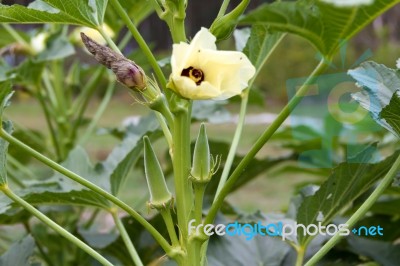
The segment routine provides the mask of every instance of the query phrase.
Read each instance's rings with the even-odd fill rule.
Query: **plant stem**
[[[48,158],[25,144],[6,132],[2,128],[0,132],[0,137],[4,139],[10,143],[20,148],[32,156],[56,171],[77,182],[91,190],[99,194],[113,203],[118,206],[129,214],[141,224],[156,240],[164,250],[168,254],[172,248],[170,246],[163,236],[148,222],[138,213],[127,205],[127,204],[98,186],[94,184],[75,173],[67,169]]]
[[[112,209],[111,214],[114,220],[116,226],[119,231],[122,238],[135,265],[138,266],[143,266],[143,263],[140,258],[128,234],[121,220],[118,216],[117,209]]]
[[[82,89],[80,93],[75,101],[72,106],[72,109],[76,115],[75,117],[75,121],[73,125],[72,136],[69,137],[73,138],[76,133],[77,129],[82,121],[82,119],[92,95],[97,87],[98,84],[103,75],[106,73],[105,68],[99,66],[93,74],[89,80]]]
[[[191,216],[193,205],[193,192],[191,182],[189,178],[191,163],[190,136],[191,103],[184,100],[181,101],[185,101],[186,107],[182,107],[175,115],[173,135],[173,146],[172,157],[174,172],[174,177],[176,198],[178,222],[178,225],[181,232],[182,240],[181,242],[185,247],[188,240],[188,222]]]
[[[367,199],[349,219],[346,223],[348,228],[352,228],[360,219],[364,217],[367,212],[378,199],[389,185],[390,185],[393,179],[399,171],[400,167],[400,155],[396,160],[379,185]],[[314,265],[325,255],[326,255],[328,251],[334,247],[334,245],[343,237],[339,234],[336,234],[304,265],[309,266]]]
[[[87,128],[80,141],[81,144],[86,142],[90,137],[96,126],[101,117],[105,111],[111,99],[114,92],[115,86],[115,82],[109,82],[109,84],[106,90],[106,92],[96,112]]]
[[[178,219],[178,225],[180,232],[181,239],[180,239],[182,247],[186,252],[190,253],[189,246],[188,222],[192,215],[193,207],[193,191],[191,182],[189,178],[191,162],[190,141],[190,123],[192,103],[189,101],[181,99],[175,101],[178,107],[179,106],[174,114],[175,116],[173,128],[173,139],[172,160],[174,171],[174,176],[176,200],[176,207]],[[190,256],[184,256],[183,260],[183,265],[190,265]]]
[[[287,34],[282,33],[280,37],[269,51],[269,53],[264,57],[262,61],[256,63],[256,72],[254,76],[249,83],[248,87],[241,95],[241,103],[238,122],[231,145],[220,180],[218,186],[214,200],[215,201],[217,197],[225,183],[227,179],[232,166],[233,161],[235,156],[240,139],[243,129],[247,108],[249,94],[250,90],[253,86],[254,82],[258,76],[262,68],[269,58],[273,52],[285,36]]]
[[[96,208],[92,213],[89,219],[85,223],[83,227],[86,229],[88,229],[92,226],[94,222],[101,210],[102,209]]]
[[[118,0],[111,0],[109,1],[128,28],[137,42],[142,51],[147,58],[155,73],[163,89],[164,88],[166,87],[166,80],[164,75],[153,54],[147,44],[143,38],[140,34],[136,27],[131,20],[126,12],[121,5]]]
[[[160,113],[156,111],[155,110],[155,114],[158,121],[160,125],[166,139],[170,150],[173,146],[173,142],[171,133],[165,120],[163,115]]]
[[[37,240],[31,230],[30,226],[29,221],[24,221],[23,224],[27,234],[31,234],[35,242],[35,244],[38,249],[41,256],[45,262],[49,265],[54,265],[54,264],[51,260],[47,255],[42,246],[40,242],[38,241]]]
[[[229,7],[230,0],[224,0],[217,15],[217,18],[222,17],[225,13],[227,9],[228,5]]]
[[[4,194],[15,202],[19,204],[33,215],[55,231],[67,239],[86,252],[101,263],[101,264],[109,266],[114,266],[110,262],[85,243],[67,231],[35,208],[23,199],[21,198],[10,190],[7,185],[2,185],[4,186],[0,186],[0,189]]]
[[[57,160],[61,160],[61,152],[59,143],[57,140],[57,135],[52,122],[49,110],[48,109],[46,103],[40,90],[40,85],[36,85],[36,90],[37,98],[42,108],[43,112],[45,116],[46,122],[49,129],[51,139],[54,147]]]
[[[241,136],[243,129],[247,107],[249,90],[250,86],[242,93],[241,98],[241,104],[238,122],[231,145],[220,180],[217,189],[216,194],[214,200],[214,202],[225,184],[226,181],[228,177],[237,149]]]
[[[105,33],[104,29],[100,26],[98,27],[97,28],[98,31],[107,42],[110,47],[115,51],[120,53],[121,55],[122,53],[121,51],[115,43],[108,35],[108,34]]]
[[[310,84],[315,81],[315,78],[325,70],[327,66],[326,59],[322,59],[312,73],[290,101],[283,109],[276,118],[270,126],[266,129],[239,164],[233,172],[228,180],[222,189],[211,207],[209,212],[205,220],[205,224],[209,224],[213,222],[216,216],[217,212],[222,205],[224,200],[245,168],[251,161],[259,151],[271,137],[291,113],[294,108],[298,105],[302,98],[307,93],[310,88]]]
[[[305,252],[305,248],[303,247],[297,247],[296,249],[297,255],[296,262],[295,266],[302,266],[303,264]]]
[[[166,209],[161,209],[160,212],[162,216],[164,221],[167,228],[168,233],[170,237],[172,245],[176,247],[180,246],[179,245],[179,242],[175,229],[173,220],[171,214],[171,210],[168,206]]]
[[[3,28],[18,42],[26,46],[27,47],[29,47],[29,43],[25,41],[25,39],[12,27],[8,24],[4,23],[2,23]]]
[[[194,214],[196,221],[196,225],[198,225],[202,223],[203,205],[203,199],[206,186],[206,184],[194,184],[195,200],[195,214]]]

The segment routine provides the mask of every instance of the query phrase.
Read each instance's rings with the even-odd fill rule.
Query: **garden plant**
[[[187,265],[398,265],[400,261],[399,230],[400,178],[400,154],[398,150],[400,133],[400,60],[393,69],[377,62],[361,60],[339,73],[332,71],[337,54],[343,55],[348,41],[381,15],[398,4],[400,0],[319,0],[273,1],[255,6],[249,0],[235,1],[236,5],[224,0],[212,23],[198,28],[193,36],[187,36],[187,26],[191,19],[186,11],[192,0],[35,0],[26,5],[0,4],[1,41],[0,84],[0,252],[0,265]],[[318,59],[312,72],[305,78],[290,77],[277,90],[286,86],[289,100],[244,152],[239,150],[240,145],[248,136],[243,134],[248,108],[256,94],[257,80],[264,80],[263,69],[285,38],[295,35],[308,41],[315,50]],[[226,200],[233,191],[245,199],[247,191],[241,192],[244,186],[267,172],[281,180],[294,175],[313,176],[315,181],[298,186],[287,207],[278,213],[246,213]],[[104,115],[113,111],[109,104],[117,90],[137,104],[131,107],[149,110],[139,121],[122,128],[102,128],[99,124]],[[7,107],[12,106],[16,94],[25,94],[36,101],[42,112],[46,129],[31,129],[16,119],[10,120]],[[172,44],[167,53],[154,54],[153,44],[145,41],[140,26],[152,13],[168,27]],[[114,136],[118,142],[105,159],[93,164],[86,148],[98,132]],[[232,138],[226,143],[207,134],[207,129],[225,120],[229,110],[238,114]],[[122,191],[133,191],[140,180],[145,180],[148,188],[146,202],[124,197]],[[98,223],[111,218],[112,229],[102,230]],[[266,148],[271,144],[285,150],[278,156]],[[355,90],[342,90],[339,84],[357,85]],[[92,110],[91,100],[100,95],[100,103]],[[316,124],[300,117],[320,118]],[[395,65],[399,54],[391,56]],[[132,42],[138,48],[132,52]],[[351,91],[351,97],[341,97]]]

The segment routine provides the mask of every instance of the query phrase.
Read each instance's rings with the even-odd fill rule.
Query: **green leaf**
[[[0,186],[7,184],[7,152],[9,144],[7,141],[2,138],[0,138]],[[2,124],[3,130],[4,130],[8,133],[12,133],[12,126],[11,122],[7,121],[3,121]]]
[[[12,131],[12,126],[10,122],[3,121],[2,118],[3,112],[5,108],[9,103],[9,100],[12,95],[11,88],[11,84],[8,82],[0,82],[0,122],[3,129],[4,130],[9,133]],[[0,186],[6,184],[7,182],[7,152],[9,143],[2,138],[0,138]]]
[[[297,222],[306,226],[310,224],[318,224],[319,221],[324,225],[328,224],[342,209],[374,185],[379,179],[383,177],[393,164],[400,152],[397,152],[379,163],[367,163],[371,160],[375,147],[370,146],[357,156],[357,163],[352,163],[346,162],[341,164],[334,168],[332,173],[315,194],[304,199],[297,213]],[[298,232],[299,243],[302,245],[307,245],[308,241],[312,239],[312,236],[304,236],[302,232]]]
[[[400,259],[400,246],[398,243],[397,245],[390,242],[386,242],[378,240],[373,240],[361,237],[356,237],[352,236],[347,238],[347,242],[349,245],[349,249],[355,253],[361,255],[371,258],[377,262],[381,265],[392,266],[398,266]]]
[[[381,14],[399,2],[399,0],[375,0],[373,4],[354,7],[340,7],[314,0],[302,0],[295,2],[277,2],[262,5],[242,18],[240,24],[251,24],[268,26],[270,30],[294,33],[305,38],[309,41],[324,55],[331,55],[335,52],[342,42],[348,40],[372,21]]]
[[[219,237],[214,235],[210,239],[207,251],[207,256],[208,264],[217,266],[230,265],[270,265],[276,266],[283,265],[283,262],[291,249],[289,245],[278,237],[274,237],[257,235],[250,239],[245,239],[248,237],[242,234],[242,235],[227,236]],[[262,217],[256,217],[250,221],[243,221],[246,223],[256,223],[260,221],[263,225],[273,222],[261,216]],[[242,223],[243,218],[239,223]]]
[[[26,7],[21,5],[15,4],[11,6],[3,5],[0,4],[0,22],[7,23],[52,23],[71,24],[88,26],[95,28],[103,23],[104,15],[108,0],[36,0]]]
[[[272,33],[268,30],[268,26],[262,25],[252,25],[250,36],[243,51],[248,57],[259,73],[261,68],[272,53],[277,45],[278,45],[283,38],[285,34],[281,33]]]
[[[400,74],[399,70],[390,69],[383,65],[372,62],[364,62],[357,68],[353,70],[349,70],[348,73],[357,81],[357,85],[361,87],[362,91],[351,95],[361,106],[369,111],[373,119],[379,124],[400,138],[400,98],[399,94]]]
[[[2,117],[4,109],[9,105],[9,101],[12,95],[11,88],[11,83],[6,81],[7,82],[0,82],[0,118],[3,118]],[[1,122],[1,119],[0,120]]]
[[[102,168],[108,173],[111,185],[111,193],[116,196],[123,185],[130,170],[137,162],[143,150],[143,136],[145,135],[149,136],[153,140],[162,136],[158,122],[153,115],[141,119],[137,125],[129,127],[125,137],[121,143],[116,147],[102,164]]]
[[[7,252],[3,254],[0,258],[0,265],[3,266],[13,265],[24,266],[28,266],[32,265],[30,259],[31,256],[33,255],[35,246],[35,242],[31,235],[29,235],[24,238],[18,242],[11,245]]]
[[[43,71],[45,66],[44,62],[36,63],[30,58],[26,60],[10,72],[8,73],[9,77],[13,78],[15,82],[19,84],[28,86],[32,85],[35,86],[40,83]]]
[[[399,91],[395,93],[394,93],[391,99],[389,104],[385,107],[382,110],[380,114],[380,118],[385,120],[389,127],[388,129],[392,132],[394,132],[395,135],[400,138],[400,98]]]

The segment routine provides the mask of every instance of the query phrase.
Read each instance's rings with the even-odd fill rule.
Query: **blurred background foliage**
[[[275,114],[288,100],[286,81],[308,76],[319,60],[317,52],[305,39],[289,34],[283,40],[262,70],[254,86],[249,108],[249,114]],[[338,52],[328,73],[346,73],[347,69],[354,67],[357,60],[365,54],[371,55],[367,58],[392,67],[400,52],[400,32],[396,30],[400,22],[400,6],[395,6],[354,37],[347,45],[342,54]],[[99,121],[98,126],[100,130],[96,131],[84,145],[92,159],[96,161],[105,159],[111,150],[120,140],[111,134],[123,129],[123,124],[148,112],[144,107],[134,101],[125,88],[116,89],[108,108]],[[309,174],[313,169],[304,173],[289,174],[293,178],[277,179],[271,184],[268,179],[262,178],[245,186],[245,191],[251,191],[244,202],[240,193],[234,193],[229,197],[233,203],[250,211],[260,209],[264,211],[279,210],[285,207],[291,194],[299,186],[315,180],[315,176]],[[172,43],[167,27],[147,5],[140,1],[133,1],[134,5],[128,0],[121,1],[129,11],[145,39],[155,52],[159,60],[164,61],[168,59]],[[13,103],[7,110],[7,116],[17,124],[29,129],[34,133],[43,133],[42,129],[47,126],[38,102],[27,94],[22,84],[15,88],[16,94],[13,98]],[[193,36],[202,27],[209,27],[215,16],[222,1],[206,0],[208,1],[189,1],[187,12],[186,28],[188,36]],[[216,141],[230,142],[235,128],[234,120],[239,108],[239,97],[232,99],[226,107],[233,115],[227,123],[210,124],[208,130],[210,137]],[[256,118],[249,120],[239,147],[239,153],[245,153],[272,118],[268,118],[253,122]],[[84,80],[89,80],[93,72],[93,59],[82,48],[78,41],[74,39],[76,54],[66,58],[65,63],[70,68],[78,57],[82,67],[80,71]],[[290,149],[299,144],[297,140],[293,140],[292,131],[286,130],[276,136],[277,145],[270,145],[262,150],[258,157],[269,155],[286,155],[287,151],[281,141],[293,141],[297,143],[285,145]],[[19,24],[12,26],[28,39],[42,32],[51,32],[58,31],[59,25],[45,25]],[[13,41],[12,36],[0,38],[3,59],[15,66],[25,59],[25,54],[7,50]],[[108,7],[104,21],[117,33],[114,39],[118,42],[124,39],[127,31],[112,9]],[[147,195],[142,188],[146,186],[144,178],[127,178],[132,184],[126,187],[125,196],[131,201],[137,197],[145,199]],[[149,72],[150,68],[135,41],[130,39],[123,52]],[[91,98],[85,117],[92,117],[105,93],[106,86],[99,86],[95,91],[95,97]],[[40,151],[40,146],[22,133],[18,130],[15,135]],[[235,49],[234,38],[233,37],[218,44],[221,49]],[[79,86],[85,84],[78,84],[67,75],[66,79],[72,91],[78,94]],[[21,0],[14,1],[2,0],[3,5],[16,4],[27,5],[33,1]],[[165,158],[166,144],[161,140],[157,150]],[[256,0],[250,3],[248,10],[267,2],[273,2]],[[38,172],[47,176],[49,172],[31,161]],[[133,176],[142,176],[141,170],[133,170]],[[230,8],[236,6],[240,1],[235,0],[230,2]],[[192,136],[196,135],[198,127],[194,125]],[[76,27],[70,26],[68,31],[73,32]],[[28,160],[19,154],[21,162]],[[104,74],[102,84],[108,81]],[[143,199],[137,205],[143,207]],[[272,176],[264,173],[259,176]],[[10,152],[19,153],[11,148]],[[262,202],[257,201],[262,196]],[[82,123],[89,123],[85,119]],[[0,29],[4,33],[4,29]]]
[[[326,119],[318,131],[313,121],[303,120],[296,128],[284,127],[273,138],[271,144],[261,150],[254,163],[248,167],[237,187],[242,186],[240,192],[234,191],[228,198],[229,203],[224,207],[223,214],[240,215],[244,212],[269,212],[290,210],[296,198],[290,202],[293,193],[302,192],[301,188],[311,183],[319,184],[329,176],[331,167],[323,167],[310,159],[308,167],[298,164],[298,159],[305,151],[320,147],[326,136],[332,136],[333,166],[345,160],[349,143],[334,134],[343,130],[337,122]],[[255,83],[250,99],[249,114],[254,116],[248,118],[234,163],[236,165],[275,115],[288,100],[287,80],[307,77],[320,59],[317,52],[305,39],[289,34],[283,40],[264,67]],[[395,67],[395,60],[400,56],[400,5],[391,9],[354,37],[335,58],[327,73],[346,74],[347,70],[355,67],[360,58],[373,60],[391,67]],[[147,109],[136,102],[127,90],[118,85],[108,106],[98,123],[95,131],[83,145],[92,161],[100,161],[106,159],[112,149],[134,130],[127,122],[138,122],[138,116],[148,114]],[[103,249],[122,260],[124,256],[117,243],[122,240],[112,233],[103,234],[100,242],[87,228],[102,232],[109,232],[111,221],[86,211],[77,212],[75,207],[46,207],[40,208],[63,226],[71,226],[71,230],[99,249]],[[29,129],[31,134],[26,135],[23,130],[15,131],[14,135],[39,151],[43,148],[41,144],[51,145],[46,127],[46,121],[40,106],[24,87],[24,80],[20,80],[10,106],[6,111],[6,116],[14,122],[16,128]],[[33,228],[26,222],[17,226],[2,225],[0,232],[0,253],[6,250],[10,242],[21,237],[16,233],[23,229],[35,236],[35,241],[45,247],[53,249],[51,261],[63,261],[64,265],[79,265],[87,256],[60,237],[56,237],[43,226],[35,224]],[[172,44],[167,26],[152,11],[146,1],[120,0],[161,62],[168,62]],[[198,108],[194,113],[198,119],[211,119],[210,114],[220,113],[217,120],[207,126],[213,154],[220,154],[225,159],[236,126],[234,122],[239,109],[238,98],[232,98],[226,107],[230,114],[222,108],[207,112],[208,105]],[[74,95],[78,95],[82,86],[88,83],[94,72],[94,61],[82,48],[78,40],[71,40],[76,53],[66,58],[64,64],[67,70],[63,81]],[[145,202],[149,198],[140,158],[135,168],[131,170],[120,193],[121,198],[144,214],[148,213]],[[193,36],[202,27],[209,27],[216,15],[222,1],[205,0],[201,1],[189,1],[186,24],[187,36]],[[391,151],[399,145],[371,120],[367,120],[358,127],[348,131],[362,133],[357,135],[363,144],[381,140],[379,149]],[[13,46],[14,40],[0,27],[0,42],[2,59],[12,66],[18,66],[26,57],[25,51],[19,51],[20,46]],[[8,153],[18,160],[8,175],[19,175],[17,164],[28,164],[34,175],[40,179],[50,177],[52,172],[11,146]],[[81,124],[87,126],[105,95],[108,76],[103,73],[100,78],[100,83],[89,103]],[[44,32],[54,34],[64,29],[58,25],[19,25],[12,25],[27,41]],[[107,8],[105,21],[116,34],[116,43],[122,42],[128,32],[112,9]],[[149,75],[150,67],[134,40],[130,39],[122,52],[143,67]],[[154,140],[154,145],[167,175],[172,175],[165,140]],[[154,252],[153,258],[160,254],[148,234],[143,233],[141,241],[146,244],[142,252]],[[221,49],[235,49],[234,37],[218,44]],[[137,224],[125,217],[124,221],[135,236]],[[254,0],[249,4],[248,11],[258,6],[269,1]],[[27,5],[33,1],[9,1],[3,0],[2,4],[18,4]],[[214,178],[208,189],[209,196],[213,194],[218,180]],[[27,65],[29,79],[35,79],[35,74]],[[198,123],[192,127],[193,139],[198,132]],[[231,0],[230,8],[235,6],[241,1]],[[67,30],[71,34],[76,27],[70,26]],[[27,216],[24,211],[15,219]],[[156,216],[152,219],[156,224],[160,217]],[[65,249],[71,250],[70,254],[64,254]],[[79,68],[79,74],[72,74]],[[96,246],[99,242],[106,246]],[[13,234],[5,234],[10,230]],[[78,63],[80,67],[73,68]]]

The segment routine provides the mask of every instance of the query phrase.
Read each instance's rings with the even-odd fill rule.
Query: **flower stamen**
[[[204,82],[204,74],[202,70],[194,68],[194,67],[191,66],[187,68],[182,70],[181,75],[182,76],[188,77],[193,80],[196,84],[196,85],[200,85],[203,80]]]

